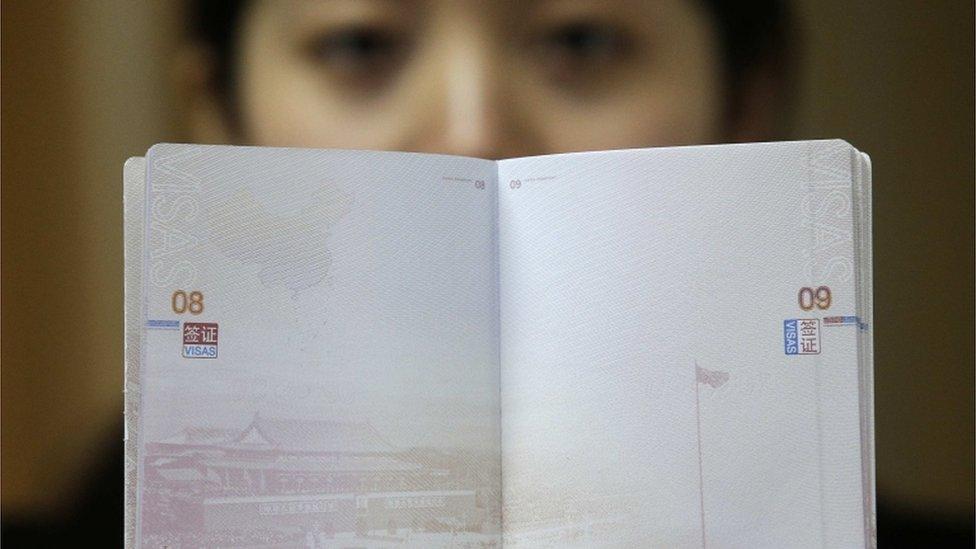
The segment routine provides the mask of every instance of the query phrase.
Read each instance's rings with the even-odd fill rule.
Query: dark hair
[[[782,110],[786,105],[793,89],[799,38],[792,11],[786,0],[754,0],[734,2],[725,0],[704,0],[707,10],[711,14],[719,41],[726,95],[726,124],[733,124],[740,115],[749,86],[756,78],[767,77],[778,83],[780,95],[779,104],[772,107]]]
[[[204,47],[212,57],[213,65],[212,85],[220,98],[223,107],[231,120],[237,121],[237,98],[234,92],[238,76],[236,54],[238,53],[239,35],[243,17],[250,0],[188,0],[186,5],[187,25],[190,39]]]
[[[745,0],[734,2],[726,0],[700,0],[710,15],[719,40],[726,96],[726,123],[734,122],[739,113],[749,83],[758,76],[765,75],[780,83],[785,91],[792,85],[796,38],[792,11],[786,0]],[[214,58],[214,85],[230,115],[236,111],[234,88],[237,77],[236,56],[241,22],[250,0],[189,0],[187,12],[191,37],[209,50]]]

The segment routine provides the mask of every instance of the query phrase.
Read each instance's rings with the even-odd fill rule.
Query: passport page
[[[152,147],[147,156],[141,293],[138,325],[139,356],[128,356],[132,375],[127,402],[138,485],[134,484],[134,544],[149,547],[281,546],[294,547],[500,545],[501,510],[494,162],[434,155],[163,144]]]
[[[499,171],[499,260],[504,529],[505,546],[612,547],[863,547],[874,545],[870,330],[870,178],[866,158],[843,141],[803,142],[671,148],[562,155],[501,161]]]
[[[144,158],[134,157],[125,162],[123,170],[124,240],[124,320],[125,324],[124,355],[124,519],[123,537],[126,548],[135,546],[136,523],[137,463],[138,448],[135,435],[138,431],[139,393],[139,379],[144,331],[143,326],[142,274],[144,237],[145,179],[146,166]]]

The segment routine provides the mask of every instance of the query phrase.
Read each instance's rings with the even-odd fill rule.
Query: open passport
[[[134,547],[873,547],[875,542],[870,161],[843,140],[827,140],[575,153],[494,161],[433,154],[162,144],[125,163],[126,546]]]

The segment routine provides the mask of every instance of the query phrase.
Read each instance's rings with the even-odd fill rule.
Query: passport
[[[418,153],[162,144],[125,163],[125,545],[140,547],[875,547],[875,532],[870,160],[843,140],[824,140],[603,151],[493,160]]]

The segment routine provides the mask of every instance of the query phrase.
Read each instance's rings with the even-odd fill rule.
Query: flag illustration
[[[729,380],[729,373],[720,371],[709,370],[696,365],[697,382],[709,385],[714,388],[718,388],[724,384]]]

